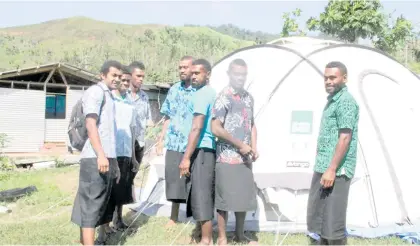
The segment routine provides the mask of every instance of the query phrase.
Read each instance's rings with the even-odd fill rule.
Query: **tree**
[[[370,39],[375,47],[387,53],[395,53],[412,35],[413,28],[411,22],[407,20],[402,16],[399,16],[394,24],[390,26],[388,25],[391,15],[385,15],[382,11],[382,6],[379,0],[351,0],[347,1],[329,0],[328,4],[324,12],[320,14],[319,19],[312,17],[307,21],[308,29],[312,31],[317,30],[325,34],[333,36],[343,41],[352,43],[357,42],[359,38]]]
[[[290,13],[291,12],[285,12],[282,17],[284,21],[281,33],[281,37],[286,37],[290,36],[290,33],[296,33],[301,36],[305,36],[305,32],[300,29],[299,30],[299,26],[296,20],[299,16],[300,17],[302,11],[298,8],[296,9]]]
[[[396,52],[400,48],[405,45],[408,40],[413,36],[413,27],[411,22],[407,20],[401,15],[397,19],[395,23],[392,27],[385,26],[382,32],[378,35],[378,39],[373,42],[375,47],[385,52],[392,53]]]
[[[378,34],[383,33],[384,27],[387,20],[385,15],[381,12],[382,6],[379,0],[351,0],[345,1],[329,0],[324,12],[320,14],[319,19],[312,17],[307,21],[308,30],[313,31],[317,30],[336,37],[343,41],[354,43],[360,38],[367,39],[365,38],[371,39],[375,38]]]

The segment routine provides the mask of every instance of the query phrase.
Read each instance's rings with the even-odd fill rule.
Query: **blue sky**
[[[303,12],[299,23],[303,25],[310,16],[316,16],[323,11],[327,1],[219,1],[212,2],[208,1],[132,1],[125,2],[107,1],[78,1],[74,2],[56,1],[28,1],[24,2],[12,1],[0,1],[0,27],[6,27],[33,24],[54,19],[76,16],[84,16],[105,21],[130,24],[165,24],[177,26],[187,24],[208,25],[218,25],[230,23],[249,30],[279,33],[282,26],[282,14],[299,7]],[[385,12],[390,13],[394,12],[394,16],[402,14],[415,24],[420,23],[420,16],[418,12],[420,8],[420,1],[397,1],[383,1]]]

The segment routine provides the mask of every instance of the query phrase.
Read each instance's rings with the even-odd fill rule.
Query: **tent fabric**
[[[248,65],[248,77],[245,86],[254,97],[255,105],[255,120],[258,130],[258,146],[260,157],[253,166],[256,186],[258,190],[258,210],[247,215],[247,229],[297,232],[306,230],[306,212],[308,191],[315,159],[317,137],[322,114],[327,98],[323,83],[323,70],[329,61],[341,61],[348,67],[348,89],[360,106],[359,132],[357,166],[350,190],[347,218],[348,228],[381,228],[398,224],[413,226],[415,221],[420,221],[420,201],[417,197],[419,165],[417,155],[417,140],[420,136],[420,98],[416,94],[420,88],[419,78],[413,73],[391,57],[372,48],[360,45],[317,42],[313,45],[309,42],[298,44],[289,41],[283,45],[266,44],[248,47],[233,52],[216,63],[213,68],[210,84],[218,93],[228,84],[227,72],[229,63],[234,59],[242,57]],[[163,157],[158,157],[151,162],[156,176],[162,179]],[[146,187],[154,187],[158,179],[154,180],[149,178]],[[164,191],[158,204],[165,205]],[[229,216],[230,222],[234,222],[234,216]]]

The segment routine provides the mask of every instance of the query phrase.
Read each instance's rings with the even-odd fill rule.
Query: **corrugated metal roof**
[[[42,65],[35,66],[24,68],[6,71],[0,72],[0,80],[8,79],[19,76],[40,73],[48,72],[56,68],[58,68],[63,72],[71,74],[71,75],[80,77],[91,82],[96,83],[100,81],[99,74],[95,74],[91,72],[66,63],[54,62],[56,63],[50,63]],[[163,89],[164,90],[168,90],[174,83],[160,83],[158,84],[144,84],[143,87],[144,90],[154,90],[158,91]],[[23,82],[32,82],[30,81],[20,81]],[[89,86],[89,83],[85,84]]]

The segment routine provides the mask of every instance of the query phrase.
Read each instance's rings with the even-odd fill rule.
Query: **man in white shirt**
[[[82,98],[83,112],[84,113],[88,138],[83,148],[81,155],[80,166],[79,185],[72,212],[71,221],[80,227],[80,240],[83,245],[93,245],[95,240],[95,228],[101,225],[108,224],[112,219],[112,213],[109,217],[109,211],[113,211],[114,207],[109,202],[113,185],[119,177],[119,170],[116,158],[116,139],[115,112],[113,96],[110,91],[115,89],[121,78],[121,64],[116,61],[106,61],[103,65],[100,71],[102,81],[86,90]]]
[[[136,125],[136,112],[134,107],[128,99],[127,97],[127,93],[131,80],[131,74],[128,70],[128,68],[123,66],[121,82],[117,84],[116,90],[111,91],[114,97],[115,109],[116,133],[116,152],[118,164],[120,171],[120,178],[118,183],[113,185],[111,197],[109,203],[116,207],[113,216],[113,224],[115,229],[119,230],[123,230],[127,228],[127,225],[123,223],[122,214],[123,205],[132,203],[134,202],[133,193],[133,184],[132,175],[133,166],[138,166],[134,151],[134,144],[137,136]],[[106,241],[106,236],[113,231],[109,226],[108,223],[101,228],[98,238],[100,238],[102,243]]]

